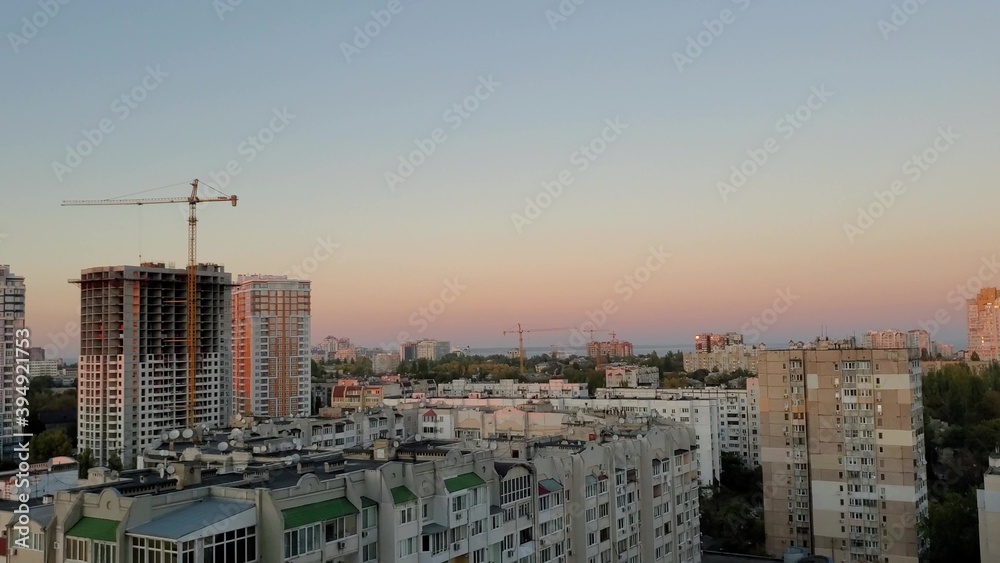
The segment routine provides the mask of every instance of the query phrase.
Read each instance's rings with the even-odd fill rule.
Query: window
[[[357,517],[353,515],[349,515],[326,522],[325,528],[325,541],[329,542],[342,539],[351,536],[356,535],[357,531]]]
[[[412,504],[403,508],[398,511],[399,516],[398,520],[400,525],[408,524],[415,521],[415,508]]]
[[[468,509],[469,505],[468,498],[468,494],[462,494],[457,496],[452,499],[452,511],[455,512]]]
[[[95,541],[94,546],[94,559],[95,563],[117,563],[117,545],[113,543]],[[176,546],[175,542],[173,545]]]
[[[78,562],[89,562],[89,541],[79,538],[67,537],[65,544],[65,556],[67,561]]]
[[[317,551],[321,548],[320,523],[307,526],[291,530],[285,532],[285,558],[290,558]],[[208,551],[207,542],[206,544],[206,552]],[[207,557],[205,561],[211,561]]]
[[[366,530],[377,526],[377,516],[376,507],[372,506],[373,507],[367,507],[362,510],[362,528]],[[427,505],[424,505],[425,509]]]
[[[415,537],[411,537],[399,541],[398,543],[397,558],[407,557],[414,554],[416,551],[417,542]]]
[[[362,562],[376,561],[378,556],[377,549],[377,541],[369,544],[362,546]]]

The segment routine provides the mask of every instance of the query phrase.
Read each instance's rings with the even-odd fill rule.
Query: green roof
[[[65,535],[69,537],[74,537],[107,542],[117,542],[117,535],[118,521],[88,517],[82,517]]]
[[[373,500],[367,497],[363,496],[361,498],[362,508],[366,508],[370,507],[377,506],[378,503],[377,503]]]
[[[396,505],[410,502],[414,502],[417,500],[417,496],[405,486],[399,486],[390,490],[393,498],[393,503]]]
[[[485,481],[475,473],[466,473],[453,478],[445,480],[445,485],[449,493],[453,493],[485,484]]]
[[[300,527],[319,522],[327,521],[346,516],[359,514],[359,510],[345,497],[301,506],[282,511],[286,530]]]

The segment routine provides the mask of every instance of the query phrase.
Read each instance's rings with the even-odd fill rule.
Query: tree
[[[978,352],[973,351],[975,352],[972,352],[971,359],[973,361],[980,361],[980,357],[978,353]]]
[[[930,354],[929,354],[927,349],[925,348],[921,348],[921,359],[922,361],[926,361],[930,359]]]
[[[72,450],[72,446],[70,440],[61,430],[48,430],[34,436],[29,444],[29,454],[30,458],[33,463],[40,463],[45,462],[54,457],[61,456],[66,456],[70,454]]]
[[[110,456],[108,460],[108,468],[112,470],[120,473],[123,469],[123,464],[121,459],[117,452],[113,452]]]
[[[978,511],[975,492],[971,491],[965,494],[948,493],[943,500],[930,502],[928,517],[918,525],[921,534],[928,538],[930,546],[928,557],[929,562],[979,561],[979,538]]]
[[[78,476],[82,479],[86,479],[88,475],[89,470],[95,466],[95,462],[92,450],[90,448],[86,448],[79,453],[77,461],[78,463]]]

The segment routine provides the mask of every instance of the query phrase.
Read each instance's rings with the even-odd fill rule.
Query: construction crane
[[[590,335],[590,342],[595,344],[594,335],[595,332],[609,333],[613,342],[616,340],[616,332],[612,330],[591,328],[583,332],[588,332]],[[595,354],[596,358],[596,362],[595,369],[600,369],[601,365],[602,356],[599,345],[597,345]]]
[[[234,208],[237,204],[237,195],[203,198],[198,195],[199,179],[191,181],[192,190],[188,197],[169,198],[117,199],[89,200],[71,200],[63,201],[62,206],[69,206],[146,205],[187,203],[189,207],[188,226],[187,294],[186,298],[187,314],[187,377],[188,389],[187,416],[188,428],[193,430],[195,426],[196,386],[198,345],[197,310],[197,205],[201,203],[218,202],[230,202]]]
[[[555,328],[533,329],[523,330],[521,323],[518,323],[516,329],[512,328],[503,332],[504,335],[515,333],[517,333],[519,338],[519,345],[520,371],[522,375],[525,371],[525,360],[523,342],[523,334],[533,332],[551,332],[573,330],[569,328]]]

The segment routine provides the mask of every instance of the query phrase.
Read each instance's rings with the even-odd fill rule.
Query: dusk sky
[[[993,205],[1000,124],[1000,4],[984,0],[919,3],[913,0],[634,2],[323,2],[243,3],[218,1],[68,3],[50,18],[35,1],[2,2],[0,170],[0,262],[28,280],[27,314],[36,347],[49,345],[78,320],[79,288],[66,282],[87,267],[152,261],[186,263],[186,206],[60,207],[61,200],[114,198],[172,185],[134,197],[186,196],[194,177],[240,199],[237,207],[214,203],[199,206],[199,257],[233,273],[302,274],[313,282],[313,341],[331,333],[368,346],[394,344],[401,333],[476,347],[517,345],[509,327],[578,327],[605,304],[615,311],[596,323],[637,344],[689,344],[696,332],[754,331],[767,343],[813,339],[824,325],[831,338],[882,328],[913,329],[944,311],[949,318],[935,338],[964,348],[966,324],[960,292],[1000,284]],[[526,345],[545,347],[568,339],[568,332],[526,335]],[[78,340],[73,334],[59,355],[76,355]]]

